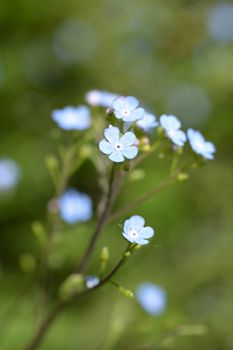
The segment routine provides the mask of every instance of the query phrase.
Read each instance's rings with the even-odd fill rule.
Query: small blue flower
[[[137,141],[136,137],[133,132],[127,132],[122,136],[120,136],[120,130],[116,127],[111,126],[104,130],[104,135],[106,139],[101,140],[99,144],[99,148],[102,153],[108,155],[109,159],[115,162],[122,162],[126,159],[132,159],[136,157],[138,153],[138,147],[135,146],[135,142]]]
[[[148,238],[150,238],[154,235],[154,231],[153,228],[149,227],[144,227],[145,221],[143,217],[136,215],[131,217],[125,221],[122,234],[129,242],[134,243],[141,245],[144,245],[149,243]]]
[[[180,131],[181,126],[181,122],[175,116],[171,115],[162,115],[160,118],[160,123],[162,127],[165,131],[166,135],[175,145],[179,146],[183,146],[186,141],[186,135],[181,129]]]
[[[145,311],[151,315],[158,315],[162,314],[165,310],[166,305],[167,301],[167,296],[165,290],[159,286],[156,285],[148,282],[146,282],[141,284],[138,288],[136,292],[136,298],[138,302]]]
[[[142,118],[143,119],[138,120],[136,124],[139,128],[143,129],[145,132],[149,132],[153,129],[157,127],[159,123],[157,122],[156,118],[153,114],[147,113],[146,112]]]
[[[194,152],[201,155],[205,158],[210,159],[214,159],[214,154],[216,151],[216,149],[213,143],[205,141],[205,140],[202,134],[198,131],[192,129],[188,129],[187,133],[190,144]]]
[[[117,119],[121,119],[124,121],[128,122],[132,122],[141,119],[145,113],[144,109],[142,108],[137,108],[139,104],[138,100],[134,97],[129,96],[127,97],[122,96],[113,101],[112,107],[115,115]]]
[[[58,125],[61,129],[68,130],[82,130],[87,129],[90,125],[91,121],[89,108],[85,106],[80,106],[76,108],[74,107],[69,106],[62,109],[54,110],[52,113],[52,118]]]
[[[119,95],[107,92],[108,91],[92,90],[85,95],[85,98],[88,104],[92,106],[99,106],[108,108],[109,107],[112,105],[113,101],[119,97]]]
[[[20,179],[21,175],[21,171],[18,165],[15,161],[12,160],[7,158],[2,158],[4,159],[0,159],[0,192],[6,192],[10,190],[15,187],[18,183]]]
[[[90,289],[91,289],[97,286],[100,282],[100,280],[98,276],[90,275],[89,275],[85,277],[86,285],[87,288]]]
[[[68,190],[59,198],[58,203],[58,207],[60,215],[64,221],[70,224],[72,224],[78,222],[85,222],[89,220],[92,216],[92,202],[91,198],[87,195],[76,190],[72,188]]]

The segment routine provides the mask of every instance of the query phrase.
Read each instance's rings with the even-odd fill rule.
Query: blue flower
[[[122,96],[113,101],[112,107],[115,115],[117,119],[121,119],[124,121],[128,122],[132,122],[141,119],[145,113],[144,109],[142,108],[137,108],[139,104],[138,100],[134,97],[129,96],[127,97]]]
[[[0,159],[0,192],[6,192],[10,190],[15,187],[18,183],[21,175],[21,171],[17,163],[11,159],[3,158],[4,159]]]
[[[205,140],[202,134],[198,131],[192,129],[188,129],[187,133],[190,144],[194,152],[201,155],[205,158],[210,159],[214,159],[214,154],[216,151],[216,149],[213,143],[205,141]]]
[[[94,288],[96,286],[100,283],[100,281],[99,277],[93,275],[89,275],[85,277],[86,285],[87,288],[90,289]]]
[[[120,136],[120,130],[116,127],[111,126],[104,130],[104,135],[106,139],[101,140],[99,144],[99,148],[102,153],[108,155],[109,159],[115,162],[122,162],[126,159],[132,159],[136,157],[138,153],[138,149],[135,145],[136,140],[137,141],[136,137],[133,132],[127,132],[122,136]]]
[[[107,92],[108,91],[92,90],[85,95],[85,98],[88,104],[92,106],[99,106],[108,108],[109,107],[112,105],[113,101],[119,97],[119,95]]]
[[[138,288],[136,292],[136,298],[138,302],[145,311],[151,315],[158,315],[162,314],[165,310],[167,299],[166,293],[164,289],[157,285],[147,282],[141,284]]]
[[[145,113],[142,119],[138,120],[136,124],[138,127],[142,129],[146,132],[150,132],[150,131],[158,126],[158,123],[155,116],[154,115],[149,113]]]
[[[92,216],[92,201],[90,197],[89,196],[74,189],[69,189],[59,198],[58,203],[58,207],[60,215],[64,221],[70,224],[72,224],[78,222],[84,222],[89,220]]]
[[[150,227],[144,227],[145,221],[143,217],[136,215],[135,215],[126,220],[124,224],[123,231],[123,235],[129,242],[134,243],[141,245],[144,245],[150,243],[147,239],[152,237],[154,234],[154,230]]]
[[[62,109],[54,110],[52,113],[52,119],[57,123],[60,128],[67,130],[82,130],[87,129],[90,125],[91,121],[89,108],[85,106],[80,106],[76,108],[74,107],[69,106]]]
[[[166,135],[175,145],[179,146],[183,146],[186,141],[186,135],[181,129],[180,131],[181,126],[181,122],[175,116],[171,115],[162,115],[160,118],[160,123],[162,127],[165,131]]]

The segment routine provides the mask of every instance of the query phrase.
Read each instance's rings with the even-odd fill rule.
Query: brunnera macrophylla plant
[[[150,227],[150,218],[145,219],[140,214],[139,208],[141,204],[150,199],[167,186],[187,179],[190,171],[210,159],[214,159],[215,149],[214,144],[205,140],[202,134],[198,131],[189,128],[186,133],[182,128],[181,122],[176,116],[163,114],[159,119],[152,113],[145,110],[136,98],[131,96],[121,96],[104,91],[92,90],[85,95],[86,104],[76,107],[70,106],[60,109],[55,109],[52,113],[52,118],[67,142],[60,147],[59,156],[49,155],[46,160],[55,187],[54,196],[48,204],[49,222],[47,231],[39,222],[33,224],[33,230],[44,251],[41,272],[45,277],[50,257],[50,253],[54,243],[61,233],[62,223],[68,225],[82,225],[91,220],[95,222],[93,232],[80,260],[69,275],[60,285],[54,307],[41,323],[37,331],[25,349],[30,350],[38,348],[49,328],[65,307],[84,294],[90,294],[110,283],[118,289],[124,296],[133,298],[135,294],[115,281],[115,275],[139,248],[149,244],[154,238],[156,232],[154,227]],[[143,174],[142,168],[144,159],[148,157],[160,157],[171,163],[168,176],[148,192],[142,193],[140,197],[129,201],[118,211],[114,211],[114,203],[124,184],[129,180],[140,178]],[[96,245],[104,229],[110,223],[117,228],[120,222],[119,234],[125,242],[125,248],[114,268],[109,270],[111,244],[103,247],[100,256],[100,264],[94,272],[89,269],[90,260],[96,252]],[[90,195],[68,185],[70,177],[75,174],[86,159],[90,159],[96,168],[101,195],[96,210]],[[157,315],[162,313],[165,308],[167,297],[166,291],[161,287],[149,282],[142,281],[136,292],[136,300],[149,315]]]

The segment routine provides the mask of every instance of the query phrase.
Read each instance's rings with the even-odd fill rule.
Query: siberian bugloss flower
[[[134,97],[129,96],[127,97],[122,96],[113,101],[112,105],[113,111],[117,119],[121,119],[124,121],[129,122],[133,122],[142,118],[145,113],[145,112],[143,108],[138,108],[139,103],[137,99]]]
[[[19,167],[16,162],[12,160],[7,158],[2,158],[4,159],[0,159],[0,192],[6,192],[10,190],[15,187],[18,183],[21,175],[21,171]]]
[[[216,151],[216,149],[213,143],[205,141],[205,140],[202,134],[198,131],[192,129],[188,129],[187,133],[190,144],[194,152],[208,159],[212,159],[214,158],[214,154]]]
[[[122,162],[126,159],[132,159],[136,157],[138,153],[138,147],[135,146],[135,142],[137,141],[135,134],[132,132],[127,132],[120,137],[120,130],[116,127],[110,126],[104,130],[104,134],[105,138],[99,142],[99,148],[102,153],[108,155],[109,159],[115,162]]]
[[[136,292],[136,298],[138,302],[145,311],[151,315],[158,315],[162,314],[165,310],[167,299],[166,293],[164,289],[154,284],[147,282],[140,284]]]
[[[73,107],[69,106],[64,108],[65,109],[58,109],[53,111],[52,114],[52,118],[58,125],[61,129],[68,130],[84,130],[88,128],[89,128],[91,121],[90,112],[89,108],[83,105],[78,107]]]
[[[181,126],[181,122],[178,119],[178,118],[172,115],[162,115],[160,118],[160,124],[161,126],[164,130],[166,135],[175,145],[179,146],[183,146],[186,141],[186,134],[181,129],[180,131]]]
[[[144,245],[149,243],[148,238],[150,238],[154,235],[154,231],[153,228],[149,227],[150,226],[144,227],[145,221],[143,217],[136,215],[135,215],[126,220],[123,227],[123,232],[122,234],[129,242],[134,243],[141,245]]]
[[[107,92],[108,91],[92,90],[85,95],[86,102],[90,105],[93,106],[97,106],[106,107],[106,108],[110,107],[115,99],[119,97],[119,95]]]
[[[143,117],[139,120],[136,123],[137,126],[146,132],[149,132],[158,126],[158,124],[159,124],[154,115],[149,113],[145,113]]]
[[[86,285],[87,288],[90,289],[94,288],[96,286],[100,283],[100,280],[98,276],[90,275],[89,275],[85,277]]]
[[[92,216],[92,201],[90,197],[89,196],[74,189],[68,189],[58,200],[58,207],[59,213],[63,220],[68,223],[71,224],[78,222],[85,222],[89,220]]]

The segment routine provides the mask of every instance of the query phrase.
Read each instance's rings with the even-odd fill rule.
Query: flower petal
[[[154,235],[154,231],[152,227],[144,227],[146,228],[142,228],[142,230],[140,232],[140,237],[144,239],[146,238],[150,238]]]
[[[114,151],[114,152],[110,154],[109,159],[113,161],[114,162],[118,162],[116,163],[120,162],[123,162],[124,160],[124,158],[121,152],[119,151]]]
[[[140,108],[136,109],[137,110],[131,112],[128,116],[124,115],[123,118],[123,120],[127,122],[131,122],[141,119],[145,113],[144,109],[143,108]]]
[[[129,237],[131,236],[126,233],[124,231],[122,234],[129,242],[134,243],[134,239],[131,237]]]
[[[182,131],[182,130],[178,130],[174,133],[176,134],[172,137],[173,144],[174,143],[179,146],[183,146],[187,139],[186,136],[185,132]]]
[[[130,146],[132,147],[128,147],[122,150],[122,154],[128,159],[133,159],[137,156],[138,152],[138,147],[134,146]]]
[[[138,238],[135,242],[140,245],[145,245],[149,243],[149,241],[142,238]]]
[[[99,148],[101,152],[107,155],[113,152],[114,151],[114,147],[107,141],[103,139],[103,141],[102,139],[99,143]]]
[[[127,108],[132,111],[132,110],[136,109],[139,103],[137,99],[136,98],[131,96],[128,96],[125,98],[126,102]]]
[[[162,115],[160,118],[160,123],[162,127],[166,130],[169,130],[174,129],[172,130],[177,130],[181,127],[181,123],[176,116],[170,115]]]
[[[131,226],[130,225],[130,221],[128,218],[124,223],[124,227],[123,228],[125,233],[127,234],[130,230]]]
[[[145,223],[145,222],[144,218],[138,215],[135,215],[129,218],[131,226],[132,229],[138,231],[142,229]]]
[[[107,140],[108,141],[112,144],[118,143],[119,142],[120,134],[120,130],[116,127],[111,126],[107,128],[104,131],[104,135]]]
[[[132,132],[127,132],[120,138],[120,142],[125,146],[123,147],[130,147],[128,146],[134,145],[135,141],[136,141],[136,137],[134,133]]]

